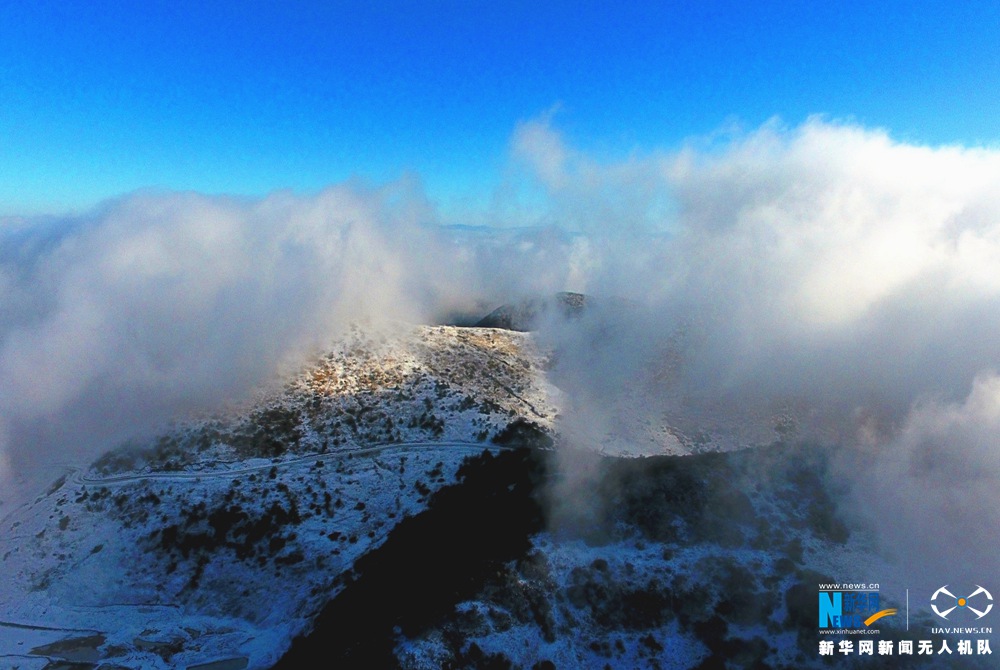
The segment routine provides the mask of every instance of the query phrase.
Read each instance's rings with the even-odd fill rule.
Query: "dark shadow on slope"
[[[432,497],[428,510],[399,524],[381,547],[359,559],[342,592],[323,609],[310,636],[296,638],[289,651],[274,668],[284,670],[311,667],[313,659],[322,658],[325,665],[340,668],[391,668],[397,665],[393,650],[397,629],[412,638],[450,614],[456,604],[473,596],[483,588],[487,576],[496,572],[504,563],[523,556],[530,546],[530,536],[544,528],[543,511],[535,493],[546,473],[545,455],[527,448],[493,455],[488,452],[465,463],[458,472],[460,483],[441,490]]]
[[[551,500],[548,532],[533,538],[537,543],[525,556],[489,573],[483,589],[473,598],[480,606],[473,612],[452,610],[437,627],[437,639],[445,640],[452,655],[444,667],[466,668],[501,667],[529,668],[538,660],[512,649],[510,656],[485,657],[479,644],[513,626],[535,630],[537,639],[549,643],[568,637],[578,645],[581,667],[635,667],[636,658],[646,659],[641,667],[758,668],[816,667],[816,584],[834,580],[810,569],[801,538],[829,548],[846,542],[849,530],[836,513],[825,450],[804,445],[778,445],[740,452],[641,458],[601,457],[589,484],[566,493],[568,500]],[[801,655],[789,665],[776,658],[772,637],[793,632],[800,641]],[[668,642],[672,624],[683,635],[700,643],[705,650],[682,659]],[[674,559],[687,548],[703,547],[702,557],[693,566]],[[745,550],[757,552],[757,560],[748,565],[741,554]],[[559,488],[544,491],[551,498],[559,496]],[[789,584],[802,585],[801,593],[795,589],[785,593]],[[559,561],[549,560],[553,550],[559,551]],[[578,552],[580,540],[589,548]]]

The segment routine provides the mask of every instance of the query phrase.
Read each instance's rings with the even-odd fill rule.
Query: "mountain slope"
[[[127,667],[172,668],[228,658],[243,659],[253,668],[269,667],[337,590],[336,578],[383,540],[399,520],[423,510],[434,491],[453,480],[463,460],[487,450],[500,450],[526,426],[549,432],[556,413],[541,372],[545,361],[525,335],[503,331],[441,327],[410,328],[392,337],[355,330],[281,389],[262,396],[238,411],[180,426],[148,444],[126,446],[102,457],[90,470],[70,472],[45,494],[3,519],[0,564],[5,577],[0,599],[0,621],[34,628],[5,627],[0,658],[18,658],[30,668],[50,658],[103,660]],[[51,637],[87,638],[74,652],[34,644],[41,629],[53,629]]]

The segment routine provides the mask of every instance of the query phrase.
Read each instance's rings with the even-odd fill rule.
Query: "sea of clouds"
[[[842,445],[835,471],[848,485],[844,509],[876,528],[887,549],[903,552],[918,546],[930,565],[996,569],[1000,463],[1000,150],[918,146],[894,140],[885,132],[815,118],[791,129],[775,122],[755,130],[693,141],[681,148],[603,160],[572,146],[546,117],[521,124],[512,136],[507,179],[471,228],[449,219],[424,195],[415,178],[379,185],[351,181],[309,195],[281,192],[254,199],[168,192],[130,193],[77,216],[0,219],[0,475],[6,492],[30,464],[80,465],[129,436],[148,434],[173,417],[217,407],[290,369],[353,321],[386,328],[399,321],[429,322],[537,294],[577,290],[617,307],[572,326],[551,322],[538,337],[563,351],[553,375],[572,400],[563,421],[602,428],[619,398],[635,404],[636,380],[641,378],[644,412],[688,412],[687,422],[724,426],[791,416],[795,439]]]

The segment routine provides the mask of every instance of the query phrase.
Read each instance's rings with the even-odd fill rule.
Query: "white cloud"
[[[851,492],[851,512],[871,525],[881,549],[907,566],[913,577],[930,585],[943,579],[976,583],[989,579],[997,567],[997,547],[991,531],[1000,523],[1000,511],[997,506],[1000,477],[996,435],[1000,434],[1000,378],[993,372],[976,378],[967,397],[960,402],[925,401],[916,404],[898,434],[890,441],[878,444],[872,448],[843,451],[837,467],[845,480],[855,482]]]
[[[12,461],[28,458],[55,428],[58,440],[71,431],[69,424],[90,416],[96,432],[83,431],[70,450],[89,455],[135,428],[147,429],[179,410],[210,406],[268,377],[290,356],[326,341],[349,319],[418,319],[435,306],[440,290],[429,269],[438,241],[431,228],[420,228],[425,213],[418,194],[396,192],[400,184],[376,190],[337,186],[307,199],[280,192],[262,201],[248,202],[189,194],[137,195],[106,205],[89,219],[60,222],[54,243],[40,244],[30,235],[5,239],[3,311],[15,315],[0,327],[0,414],[12,429]],[[49,235],[52,229],[41,226],[37,235]]]

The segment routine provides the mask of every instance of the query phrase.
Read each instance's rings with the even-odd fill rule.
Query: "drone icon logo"
[[[967,609],[976,615],[976,619],[980,619],[990,612],[993,606],[993,598],[990,592],[981,586],[977,585],[977,590],[966,597],[957,597],[947,590],[947,584],[937,590],[931,598],[931,605],[934,612],[942,618],[947,620],[950,613],[957,609]],[[971,600],[981,594],[985,595],[988,602],[984,610],[977,609],[970,604]],[[954,604],[942,611],[935,602],[941,594],[954,600]],[[949,600],[947,604],[952,604]]]

